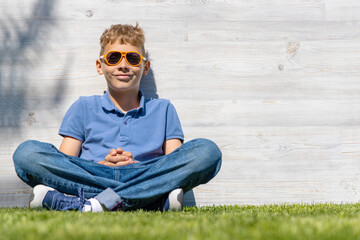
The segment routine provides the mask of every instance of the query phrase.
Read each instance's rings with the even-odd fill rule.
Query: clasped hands
[[[121,148],[116,148],[118,149],[111,149],[109,153],[105,158],[106,159],[97,163],[107,166],[115,167],[118,166],[124,166],[129,165],[134,163],[138,163],[138,161],[134,161],[133,158],[132,153],[130,152],[125,151]]]

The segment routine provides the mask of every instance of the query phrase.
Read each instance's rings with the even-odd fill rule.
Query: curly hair
[[[120,24],[112,25],[110,28],[105,30],[100,38],[100,44],[101,48],[100,51],[100,55],[103,55],[105,47],[108,43],[113,44],[117,42],[121,44],[131,44],[131,45],[140,47],[142,56],[143,55],[145,55],[145,46],[144,48],[145,38],[144,33],[142,28],[140,28],[138,24],[137,22],[135,26],[134,26],[126,24]]]

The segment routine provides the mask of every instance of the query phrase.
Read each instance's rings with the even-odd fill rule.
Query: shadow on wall
[[[55,8],[56,1],[38,0],[33,3],[31,14],[28,17],[24,16],[16,16],[15,21],[9,9],[2,9],[2,19],[5,19],[0,24],[0,87],[0,133],[2,136],[10,134],[21,134],[21,128],[31,116],[33,108],[42,107],[55,104],[59,104],[62,100],[63,92],[66,88],[64,78],[66,76],[65,68],[61,79],[54,79],[54,89],[48,89],[54,94],[49,98],[45,99],[44,98],[29,101],[28,96],[31,91],[41,88],[41,84],[37,83],[35,79],[32,83],[31,74],[35,72],[37,66],[41,61],[49,39],[49,34],[56,24],[56,20],[53,16],[53,11]]]
[[[153,71],[150,64],[150,69],[147,75],[148,76],[143,76],[140,83],[140,88],[143,92],[146,98],[153,98],[158,99],[159,97],[157,93],[157,89],[156,85],[155,78]],[[150,53],[146,52],[146,58],[149,59],[149,54]],[[151,60],[150,61],[151,63]]]

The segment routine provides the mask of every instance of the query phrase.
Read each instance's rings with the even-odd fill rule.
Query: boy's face
[[[140,81],[143,75],[147,75],[150,67],[150,62],[142,60],[140,65],[136,66],[129,65],[123,57],[122,60],[116,65],[112,66],[107,64],[104,59],[97,59],[96,64],[97,72],[101,75],[103,74],[106,79],[109,90],[112,90],[112,92],[124,93],[125,92],[138,92],[140,84]],[[123,44],[115,43],[106,45],[104,51],[104,55],[110,51],[116,51],[125,52],[134,51],[142,54],[140,47],[135,46],[128,44]]]

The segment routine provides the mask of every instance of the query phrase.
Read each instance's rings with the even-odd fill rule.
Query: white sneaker
[[[168,197],[165,203],[163,211],[181,211],[183,207],[184,201],[184,194],[183,190],[179,188],[180,189],[176,189],[170,192]]]
[[[33,209],[44,209],[43,202],[46,195],[49,191],[54,191],[55,189],[48,187],[44,185],[38,185],[33,188],[33,189],[30,196],[29,207]]]
[[[30,198],[29,207],[33,209],[40,209],[57,210],[61,211],[70,210],[74,210],[83,211],[83,208],[86,202],[82,188],[79,191],[78,196],[67,195],[60,192],[50,187],[43,185],[38,185],[33,188]],[[91,205],[91,202],[88,204]]]

